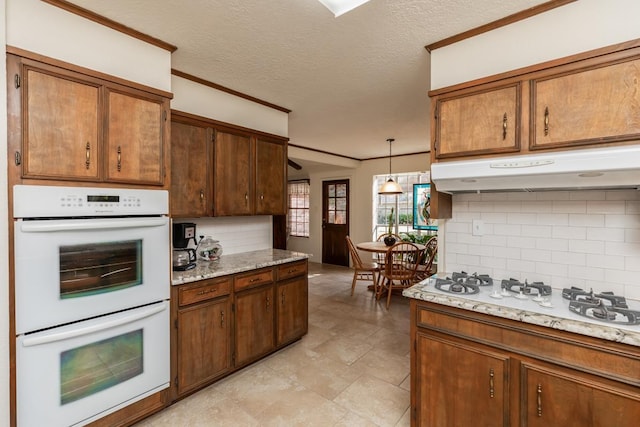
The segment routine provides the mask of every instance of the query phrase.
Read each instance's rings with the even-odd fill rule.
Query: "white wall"
[[[634,39],[640,38],[640,26],[637,21],[640,14],[640,2],[636,0],[580,0],[495,30],[431,51],[431,89],[436,89],[574,54]]]
[[[171,52],[116,31],[38,0],[6,0],[7,45],[38,53],[67,62],[162,90],[171,91]]]
[[[311,254],[310,262],[322,262],[322,181],[342,179],[350,179],[350,227],[349,234],[354,242],[372,240],[373,221],[372,217],[373,201],[375,195],[373,185],[373,176],[388,173],[388,159],[364,160],[355,168],[327,170],[310,174],[310,238],[290,237],[287,243],[287,249]],[[430,163],[428,154],[394,157],[392,161],[392,173],[401,173],[421,171],[428,171]]]
[[[184,78],[172,75],[172,89],[174,96],[171,102],[171,108],[176,110],[201,116],[281,136],[288,136],[288,114],[284,112],[257,103],[192,81]]]
[[[597,291],[613,291],[628,298],[640,300],[640,285],[637,279],[640,269],[640,192],[633,190],[613,190],[609,191],[561,191],[530,193],[507,193],[463,194],[453,196],[453,218],[446,224],[446,271],[465,271],[491,275],[497,278],[513,277],[522,280],[543,281],[555,288],[576,286]],[[472,235],[472,220],[483,220],[483,236]]]
[[[9,303],[8,294],[9,290],[8,261],[9,254],[8,243],[8,206],[7,183],[7,140],[6,85],[1,85],[0,90],[0,170],[5,172],[0,173],[0,426],[9,426],[9,324],[9,313],[8,309]],[[5,0],[0,0],[0,44],[5,51],[6,42],[5,37],[6,33],[5,18]],[[6,82],[6,65],[0,68],[0,81]]]

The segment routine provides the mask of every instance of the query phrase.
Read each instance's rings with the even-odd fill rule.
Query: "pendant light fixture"
[[[387,181],[383,184],[378,193],[384,195],[390,195],[401,194],[403,191],[400,185],[393,180],[391,174],[391,145],[396,139],[390,138],[386,140],[389,144],[389,177]]]

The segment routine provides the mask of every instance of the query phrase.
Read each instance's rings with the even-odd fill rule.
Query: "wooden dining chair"
[[[426,249],[423,257],[424,261],[420,263],[417,267],[416,274],[416,280],[419,281],[423,280],[435,274],[436,270],[434,263],[435,258],[437,254],[437,237],[435,236],[429,239],[425,245]]]
[[[394,237],[397,243],[402,241],[402,239],[398,234],[392,233],[385,233],[381,235],[375,240],[381,242],[383,241],[385,237],[390,236]],[[384,253],[378,253],[375,255],[376,261],[379,265],[382,270],[383,268],[386,254]]]
[[[378,300],[386,290],[387,300],[386,307],[389,308],[392,293],[394,289],[405,289],[415,284],[417,267],[420,263],[422,259],[424,251],[412,243],[402,241],[391,246],[386,252],[384,269],[381,272],[382,277],[380,285],[376,294]]]
[[[380,268],[378,264],[374,262],[372,263],[366,263],[362,261],[358,252],[350,237],[346,235],[346,240],[351,257],[354,270],[354,275],[352,281],[351,296],[353,296],[357,280],[371,280],[373,287],[373,296],[377,295],[378,274],[380,273]]]

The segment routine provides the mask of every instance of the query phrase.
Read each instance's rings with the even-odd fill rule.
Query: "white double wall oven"
[[[59,426],[84,425],[169,386],[169,340],[170,242],[167,192],[163,190],[145,190],[14,185],[14,230],[17,422],[19,426]]]

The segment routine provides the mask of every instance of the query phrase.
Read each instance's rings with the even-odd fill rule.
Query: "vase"
[[[392,236],[385,236],[383,240],[386,246],[392,246],[396,241],[396,239]]]

